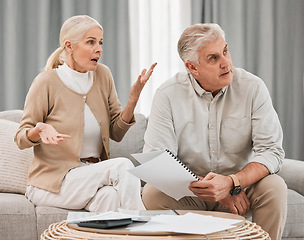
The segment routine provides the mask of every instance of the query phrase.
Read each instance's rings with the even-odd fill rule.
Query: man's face
[[[199,57],[199,64],[194,63],[192,62],[186,61],[185,65],[190,71],[194,77],[199,83],[204,90],[211,92],[215,96],[222,88],[232,83],[233,75],[233,66],[230,54],[228,50],[228,46],[223,38],[219,38],[217,41],[208,43],[198,51]]]

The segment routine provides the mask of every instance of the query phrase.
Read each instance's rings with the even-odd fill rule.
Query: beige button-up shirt
[[[235,68],[232,84],[223,88],[214,98],[211,93],[204,90],[189,73],[179,73],[169,80],[162,84],[156,92],[153,102],[147,130],[145,136],[144,152],[167,148],[175,153],[192,171],[201,176],[205,176],[210,171],[221,174],[226,175],[238,172],[250,162],[257,162],[266,166],[272,174],[278,172],[282,163],[284,156],[282,145],[283,134],[277,114],[273,107],[270,95],[264,83],[261,79],[242,69]]]

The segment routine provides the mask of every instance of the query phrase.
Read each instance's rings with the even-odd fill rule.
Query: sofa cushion
[[[33,240],[37,239],[36,218],[34,207],[34,205],[27,200],[25,196],[20,194],[6,193],[0,193],[0,239],[3,240],[16,240],[14,239],[22,240],[20,239],[29,240]]]
[[[20,193],[24,194],[26,189],[27,181],[28,170],[30,162],[33,156],[32,148],[23,150],[20,150],[17,146],[14,141],[14,137],[19,125],[18,123],[8,120],[0,119],[0,175],[0,192]]]
[[[12,121],[19,123],[22,117],[23,111],[23,110],[18,109],[16,110],[11,110],[1,111],[0,114],[0,119],[4,119]]]
[[[37,232],[39,237],[52,223],[54,223],[59,222],[67,219],[68,212],[71,211],[76,211],[74,210],[70,210],[52,207],[42,206],[36,206],[37,226]]]
[[[124,137],[121,142],[116,142],[110,139],[110,157],[112,158],[121,157],[125,157],[131,160],[134,164],[134,165],[138,165],[139,164],[131,155],[131,154],[136,153],[141,153],[143,149],[144,143],[144,136],[147,125],[147,118],[142,114],[136,113],[138,114],[135,114],[136,123],[130,128]]]
[[[288,198],[287,203],[288,201],[287,217],[285,227],[284,226],[283,238],[287,238],[290,239],[292,238],[303,239],[304,233],[303,223],[304,221],[304,197],[294,190],[288,189]]]
[[[289,189],[295,190],[296,191],[302,195],[304,195],[304,173],[303,175],[304,169],[304,161],[297,160],[291,159],[284,159],[281,171],[277,174],[279,175],[284,179]]]

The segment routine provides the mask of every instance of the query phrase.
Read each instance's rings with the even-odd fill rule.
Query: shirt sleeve
[[[175,154],[177,154],[178,149],[178,145],[176,135],[174,129],[174,123],[171,111],[170,99],[164,94],[161,89],[158,89],[155,94],[152,105],[151,112],[148,123],[147,129],[144,137],[145,143],[143,151],[148,152],[157,150],[161,150],[167,148]]]
[[[33,142],[28,139],[27,133],[30,129],[35,127],[38,122],[43,122],[47,115],[48,111],[48,107],[50,104],[48,98],[48,85],[44,81],[44,77],[45,77],[44,73],[38,75],[34,80],[29,90],[25,100],[25,106],[24,104],[23,114],[19,128],[15,136],[15,141],[17,145],[20,149],[23,149],[38,145],[41,143],[41,139],[37,142]]]
[[[136,121],[134,115],[129,124],[123,121],[121,117],[122,109],[120,101],[119,101],[113,78],[111,73],[109,69],[107,68],[106,67],[107,71],[109,84],[109,95],[108,100],[110,115],[110,138],[113,140],[118,142],[122,140],[124,136],[130,127],[135,124]]]
[[[262,164],[266,166],[271,174],[276,173],[280,170],[285,154],[282,145],[283,137],[283,133],[278,116],[272,104],[271,98],[266,86],[263,81],[261,81],[256,91],[256,95],[254,96],[252,110],[252,130],[253,152],[253,156],[250,160],[250,162],[257,162]]]

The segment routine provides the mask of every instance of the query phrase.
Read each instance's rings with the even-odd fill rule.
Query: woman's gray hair
[[[91,28],[96,26],[103,30],[102,26],[94,19],[86,15],[77,15],[67,19],[63,24],[60,31],[59,41],[60,47],[57,48],[50,56],[47,61],[47,63],[44,69],[45,70],[56,68],[64,63],[66,55],[65,45],[65,41],[68,40],[70,41],[72,45],[79,43],[82,39],[85,33]]]
[[[198,52],[205,44],[209,42],[213,42],[217,40],[221,37],[225,40],[225,34],[221,27],[217,24],[211,23],[203,23],[205,24],[199,23],[201,24],[196,24],[191,26],[184,30],[178,42],[178,52],[180,57],[184,62],[189,61],[199,63],[199,57]]]

